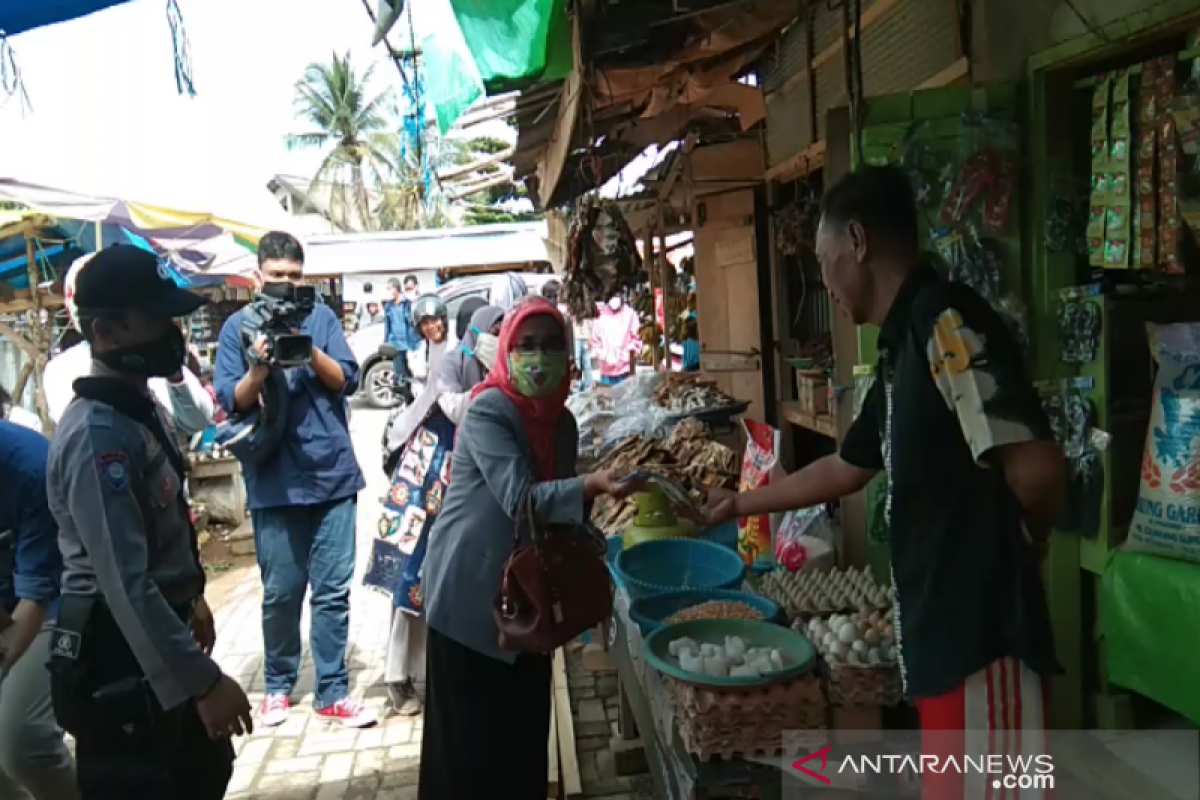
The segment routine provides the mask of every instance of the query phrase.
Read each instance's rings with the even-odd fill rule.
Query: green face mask
[[[537,398],[549,396],[559,389],[566,377],[567,359],[566,353],[526,353],[510,352],[508,359],[509,374],[512,383],[517,392],[526,397]]]

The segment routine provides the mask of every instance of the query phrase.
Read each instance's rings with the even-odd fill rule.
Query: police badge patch
[[[102,481],[112,493],[123,493],[128,489],[131,469],[127,454],[119,451],[102,454],[96,458],[96,462],[99,475]]]

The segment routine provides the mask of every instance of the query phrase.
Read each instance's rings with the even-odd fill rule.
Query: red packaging
[[[745,493],[764,487],[785,476],[778,461],[782,435],[778,430],[764,423],[743,418],[743,424],[747,437],[747,443],[742,465],[739,492]],[[760,558],[771,559],[773,552],[773,530],[771,514],[738,519],[738,553],[746,564],[750,565]]]

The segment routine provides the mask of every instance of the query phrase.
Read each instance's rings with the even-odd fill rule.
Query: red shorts
[[[922,800],[1051,800],[1052,789],[1036,778],[1040,773],[1037,764],[1026,769],[1024,780],[1006,765],[1028,763],[1027,759],[1048,753],[1045,732],[1046,694],[1040,677],[1016,659],[1004,658],[968,678],[962,685],[942,696],[915,701],[922,725],[922,756],[938,756],[939,771],[922,769]],[[963,763],[969,756],[978,767],[986,755],[999,756],[1001,760],[991,759],[990,764],[1001,768],[1005,774],[986,773]],[[953,762],[960,767],[941,768]]]

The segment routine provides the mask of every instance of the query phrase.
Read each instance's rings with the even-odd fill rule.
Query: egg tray
[[[807,705],[825,706],[825,702],[818,676],[814,672],[793,679],[775,682],[765,686],[735,687],[723,687],[695,685],[664,676],[676,713],[703,715],[713,711],[723,716],[742,713],[753,714],[758,718],[771,713],[776,709],[797,707]]]
[[[820,662],[820,669],[829,703],[834,706],[855,708],[885,706],[897,706],[903,699],[903,686],[899,667],[895,664],[868,666],[860,666],[844,664],[831,664],[822,658]]]
[[[810,737],[819,744],[824,742],[828,706],[817,674],[810,674],[796,679],[761,688],[727,690],[693,686],[670,678],[666,679],[667,691],[676,715],[675,723],[687,751],[701,760],[753,755],[769,755],[780,752],[779,743],[787,732],[789,742],[799,734],[799,744],[804,745]]]
[[[865,608],[885,610],[893,604],[890,588],[876,582],[865,567],[860,570],[851,569],[826,572],[815,571],[791,573],[783,569],[777,569],[765,575],[758,581],[757,592],[782,607],[789,618],[806,620],[814,616],[824,616],[855,611]]]
[[[706,742],[689,740],[688,736],[681,731],[681,736],[685,749],[694,757],[703,762],[720,761],[731,761],[737,758],[746,758],[750,757],[764,759],[790,757],[809,752],[828,743],[828,732],[823,729],[788,732],[789,746],[770,745],[747,748],[726,745],[720,742]],[[779,736],[774,740],[779,742]]]

